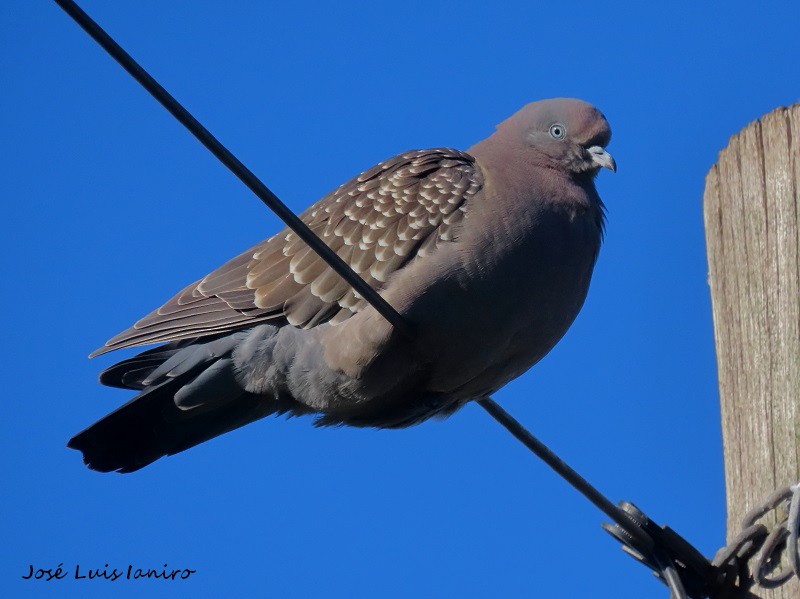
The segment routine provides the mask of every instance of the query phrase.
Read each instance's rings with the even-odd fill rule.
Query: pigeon
[[[82,452],[85,464],[96,471],[129,473],[271,414],[315,415],[315,424],[401,429],[435,417],[447,417],[470,401],[485,398],[544,358],[566,332],[584,303],[604,233],[605,210],[594,180],[601,167],[616,171],[615,161],[605,149],[612,135],[606,117],[592,105],[577,99],[559,98],[530,103],[497,126],[492,135],[465,151],[446,148],[408,151],[377,164],[313,204],[299,218],[404,317],[414,335],[402,335],[289,229],[285,229],[222,265],[116,336],[92,354],[156,343],[161,344],[111,366],[99,375],[101,384],[138,391],[134,398],[73,437],[67,445]]]

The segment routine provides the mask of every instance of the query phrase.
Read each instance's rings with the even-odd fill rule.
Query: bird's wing
[[[453,227],[463,218],[467,203],[483,186],[480,170],[471,156],[456,150],[439,148],[404,153],[379,164],[343,185],[313,205],[300,218],[348,264],[376,289],[381,290],[392,273],[411,261],[429,255],[442,242],[452,239]],[[120,348],[218,334],[263,322],[310,328],[327,321],[337,323],[347,319],[366,305],[363,299],[300,239],[288,229],[284,230],[231,260],[199,281],[190,285],[162,306],[107,342],[93,356]]]

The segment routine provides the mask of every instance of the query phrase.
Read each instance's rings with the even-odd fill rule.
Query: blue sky
[[[0,6],[0,103],[4,232],[0,239],[4,287],[2,365],[4,396],[0,409],[2,460],[0,595],[33,597],[248,596],[284,597],[667,597],[666,591],[598,528],[604,517],[526,451],[477,406],[468,406],[452,418],[402,431],[312,429],[309,419],[267,419],[128,476],[91,473],[65,445],[67,438],[130,397],[96,383],[98,371],[128,353],[86,360],[89,352],[189,283],[280,227],[276,219],[52,3],[11,0]],[[716,373],[701,207],[704,176],[731,134],[776,106],[797,102],[798,3],[614,3],[337,3],[85,2],[84,8],[297,212],[374,162],[411,148],[450,146],[464,149],[491,132],[495,124],[530,100],[556,96],[577,96],[598,105],[612,124],[618,174],[602,173],[597,185],[610,213],[607,235],[586,305],[567,336],[540,364],[495,395],[500,403],[614,500],[629,499],[711,555],[724,541],[725,506]],[[188,581],[24,581],[28,569],[61,565],[67,568],[175,567],[197,570]],[[566,564],[583,559],[579,573]]]

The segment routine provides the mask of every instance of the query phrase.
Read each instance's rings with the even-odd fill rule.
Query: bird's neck
[[[498,184],[507,190],[513,190],[516,194],[502,194],[507,197],[534,196],[541,202],[584,211],[596,211],[602,214],[602,204],[595,188],[594,177],[586,173],[577,174],[571,173],[553,162],[551,158],[532,151],[528,148],[519,148],[507,143],[499,143],[491,136],[471,147],[467,152],[475,158],[483,173],[486,183],[491,187]]]

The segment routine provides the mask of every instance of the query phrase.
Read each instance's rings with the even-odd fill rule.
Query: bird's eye
[[[550,126],[549,130],[549,134],[555,139],[560,139],[564,138],[566,133],[565,126],[559,123],[555,123]]]

